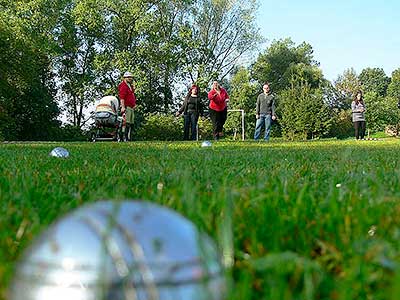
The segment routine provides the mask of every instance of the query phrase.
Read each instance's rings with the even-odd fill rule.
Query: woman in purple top
[[[366,123],[364,114],[366,109],[365,106],[362,93],[359,89],[356,94],[351,104],[352,112],[352,120],[354,125],[355,131],[355,137],[357,140],[362,139],[364,139],[365,135]]]

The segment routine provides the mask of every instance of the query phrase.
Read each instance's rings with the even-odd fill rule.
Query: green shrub
[[[354,135],[353,122],[352,124],[351,110],[342,110],[340,111],[334,115],[331,129],[330,130],[330,134],[328,134],[332,137],[336,137],[340,139],[346,138]]]
[[[56,127],[51,130],[50,135],[48,140],[55,141],[67,141],[65,142],[74,141],[87,141],[88,139],[88,132],[70,124],[68,124],[61,127]]]
[[[149,114],[144,115],[144,120],[140,126],[137,131],[137,135],[135,135],[135,139],[140,140],[158,140],[162,141],[181,140],[183,137],[183,118],[177,118],[173,115],[161,114]]]
[[[294,83],[291,88],[283,91],[280,95],[280,104],[281,118],[280,123],[282,127],[282,133],[285,139],[290,140],[297,140],[314,139],[328,136],[332,123],[332,118],[330,109],[324,101],[323,95],[321,89],[313,89],[308,85],[302,82],[298,83]]]
[[[213,132],[212,123],[210,119],[209,118],[201,117],[198,122],[199,136],[199,140],[203,140],[212,139],[213,137]]]

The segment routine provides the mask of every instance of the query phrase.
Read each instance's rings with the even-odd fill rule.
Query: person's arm
[[[355,113],[360,113],[365,112],[365,104],[362,104],[362,108],[360,108],[357,106],[355,101],[353,101],[351,105],[352,112]]]
[[[225,99],[221,97],[221,91],[218,93],[216,90],[212,89],[208,94],[208,96],[209,100],[215,102],[217,105],[221,105],[224,101],[225,103]]]
[[[200,103],[201,108],[200,113],[201,111],[201,116],[204,116],[205,115],[206,107],[206,106],[203,102],[202,100]]]
[[[260,94],[257,98],[256,105],[256,118],[259,119],[260,115]]]
[[[187,105],[188,99],[189,96],[186,96],[182,105],[176,114],[177,116],[181,115],[184,111]]]
[[[113,112],[118,114],[118,103],[113,102],[115,101],[110,101],[110,105],[113,111]]]
[[[125,101],[127,93],[127,92],[123,85],[120,85],[119,90],[119,96],[120,100],[121,112],[122,114],[125,113],[126,108],[125,107]]]
[[[356,104],[354,100],[351,104],[351,108],[353,113],[358,112],[356,108]]]
[[[203,102],[200,97],[198,97],[197,102],[198,114],[201,116],[205,115],[204,114],[204,109]]]
[[[213,89],[211,89],[208,94],[208,99],[211,100],[215,101],[215,99],[218,95],[217,91]]]
[[[274,121],[276,119],[275,110],[275,97],[272,98],[271,112],[271,116]]]
[[[230,100],[229,96],[225,89],[223,90],[224,92],[224,99],[225,103],[228,103]]]
[[[213,101],[219,105],[225,104],[229,101],[229,97],[225,89],[221,88],[220,89],[220,90],[215,93],[218,94],[214,97]]]

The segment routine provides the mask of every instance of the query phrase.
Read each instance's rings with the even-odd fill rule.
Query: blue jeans
[[[264,125],[265,127],[265,131],[264,140],[268,141],[270,137],[271,126],[272,120],[272,116],[269,114],[261,114],[259,119],[257,119],[256,124],[255,132],[254,135],[254,139],[257,140],[260,138],[261,132]]]
[[[188,111],[187,114],[184,115],[184,140],[189,140],[189,130],[190,132],[190,139],[192,140],[196,140],[197,138],[197,126],[199,115],[197,112]]]

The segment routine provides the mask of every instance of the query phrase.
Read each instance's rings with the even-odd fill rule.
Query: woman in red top
[[[208,98],[210,101],[209,107],[210,111],[210,117],[213,124],[213,131],[214,139],[217,140],[223,136],[223,127],[227,118],[227,104],[229,100],[229,97],[225,89],[221,87],[217,81],[214,81],[211,89],[208,94]]]

